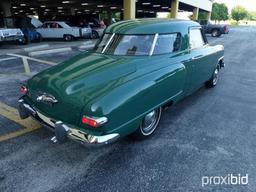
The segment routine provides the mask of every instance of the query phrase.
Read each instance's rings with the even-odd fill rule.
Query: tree
[[[255,21],[256,19],[256,12],[254,11],[250,11],[252,12],[248,12],[246,18],[247,20],[251,20]]]
[[[240,6],[235,6],[232,10],[231,15],[233,19],[237,21],[237,23],[241,20],[243,20],[246,16],[247,18],[248,13],[246,9],[244,7]]]
[[[198,18],[198,20],[207,20],[207,17],[208,13],[204,11],[199,11]]]
[[[226,4],[222,3],[213,3],[212,11],[211,20],[214,20],[215,22],[218,21],[224,20],[224,21],[228,19],[228,6],[227,8]]]

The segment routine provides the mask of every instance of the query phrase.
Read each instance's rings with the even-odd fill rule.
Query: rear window
[[[152,44],[154,37],[153,35],[118,35],[114,37],[112,42],[109,47],[108,51],[105,53],[112,53],[115,55],[149,55]]]
[[[156,35],[155,34],[149,35],[134,35],[114,34],[110,34],[106,33],[95,47],[94,50],[99,53],[114,55],[149,55],[153,54],[154,55],[165,54],[175,52],[180,50],[181,44],[181,33],[166,34],[162,34]]]
[[[129,35],[115,34],[112,38],[112,34],[105,34],[98,46],[96,48],[96,52],[104,52],[105,54],[122,55],[149,55],[152,45],[154,37],[154,35]]]

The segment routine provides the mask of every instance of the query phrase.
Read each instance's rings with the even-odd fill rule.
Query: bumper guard
[[[85,132],[78,129],[72,128],[67,125],[61,121],[54,121],[47,117],[50,121],[54,122],[54,127],[46,122],[39,116],[37,111],[32,107],[26,103],[25,103],[23,99],[22,98],[18,100],[19,104],[19,108],[18,108],[20,116],[23,120],[24,119],[30,116],[31,116],[38,121],[38,122],[47,127],[51,130],[55,132],[55,136],[51,139],[54,143],[55,142],[57,141],[61,143],[66,141],[68,139],[67,138],[85,145],[90,144],[108,144],[113,142],[117,140],[120,136],[118,133],[114,133],[100,136],[91,135]]]

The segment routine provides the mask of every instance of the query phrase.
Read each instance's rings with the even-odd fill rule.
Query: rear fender
[[[82,113],[82,115],[95,116],[100,117],[104,116],[108,118],[108,123],[99,129],[108,133],[117,132],[122,135],[126,135],[136,130],[143,117],[154,109],[163,105],[171,101],[175,102],[182,98],[186,75],[186,70],[184,65],[180,63],[172,64],[159,70],[143,75],[138,78],[134,79],[119,86],[109,92],[104,94],[87,104]],[[83,125],[80,126],[88,129],[90,127]]]

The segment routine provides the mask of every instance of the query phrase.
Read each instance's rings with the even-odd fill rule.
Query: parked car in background
[[[229,26],[227,25],[213,24],[206,20],[203,20],[199,21],[199,22],[203,29],[205,33],[210,34],[214,37],[219,37],[223,34],[228,34],[229,32]]]
[[[42,38],[40,34],[35,30],[35,26],[33,24],[32,26],[31,19],[32,21],[31,17],[33,16],[17,16],[13,18],[13,20],[15,24],[15,26],[21,29],[24,35],[24,41],[21,43],[25,44],[29,44],[31,42],[41,42]]]
[[[23,41],[24,43],[24,36],[23,32],[18,28],[20,27],[15,26],[15,23],[12,17],[0,17],[0,44],[1,44],[5,42],[15,41],[20,44],[22,44]]]
[[[82,36],[81,38],[92,38],[92,30],[89,24],[83,23],[82,22],[78,25],[76,25],[70,22],[66,22],[66,24],[72,27],[79,28],[83,31],[86,31],[87,33],[87,34]]]
[[[16,28],[21,30],[24,36],[22,37],[24,38],[19,39],[19,43],[22,44],[27,44],[31,42],[40,42],[41,40],[41,35],[35,30],[35,26],[31,24],[31,17],[33,16],[12,16],[10,17],[6,17],[2,18],[2,20],[6,27],[11,28]]]
[[[90,19],[89,25],[92,29],[92,39],[96,39],[101,37],[103,35],[104,31],[106,28],[106,26],[103,21],[99,21],[99,20],[95,18],[91,18],[91,21]]]
[[[40,27],[36,28],[36,30],[42,37],[43,38],[62,38],[66,41],[70,41],[77,38],[86,38],[86,37],[90,38],[92,32],[90,27],[86,28],[72,27],[65,22],[63,21],[46,21],[48,22],[44,22]]]
[[[32,116],[44,125],[54,131],[58,141],[63,142],[68,138],[82,143],[99,144],[107,144],[117,139],[131,134],[135,139],[142,139],[150,137],[158,126],[162,115],[163,109],[176,103],[185,97],[191,94],[205,84],[208,87],[213,87],[217,84],[220,70],[224,65],[224,49],[223,45],[209,46],[199,24],[193,21],[158,19],[138,19],[114,23],[107,28],[104,35],[92,51],[85,52],[40,73],[28,80],[27,84],[22,86],[21,90],[24,95],[19,100],[19,112],[22,119]]]
[[[33,28],[23,28],[21,29],[24,35],[23,41],[20,43],[25,44],[29,44],[31,42],[40,42],[42,41],[42,37],[41,37],[40,33],[39,33]]]
[[[22,43],[24,40],[24,36],[21,30],[16,28],[0,28],[0,45],[2,42],[15,41],[19,43]]]
[[[103,34],[106,27],[107,26],[95,26],[94,24],[90,24],[90,26],[92,29],[92,39],[96,39],[101,37]]]

